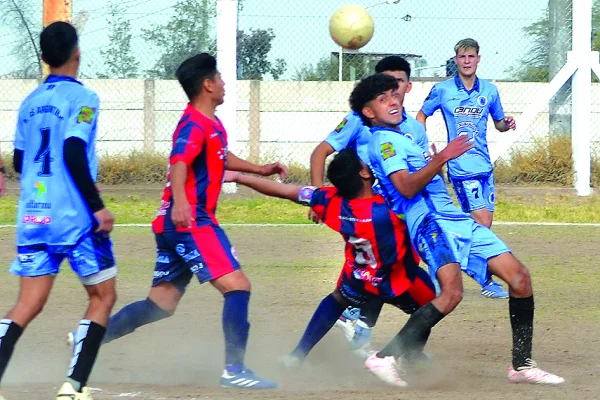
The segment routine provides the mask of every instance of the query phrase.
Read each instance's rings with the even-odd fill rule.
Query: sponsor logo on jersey
[[[479,107],[471,107],[459,106],[454,109],[454,113],[455,117],[481,118],[483,114],[483,108]]]
[[[359,268],[361,269],[356,269],[353,271],[353,275],[355,279],[371,283],[372,285],[376,287],[376,286],[380,285],[383,280],[382,278],[374,276],[368,269],[364,268]]]
[[[391,142],[386,142],[381,144],[380,149],[383,160],[386,160],[393,157],[397,154],[393,145]]]
[[[46,225],[51,223],[53,219],[49,216],[26,215],[24,215],[22,219],[22,223],[25,224]]]
[[[86,123],[91,124],[93,121],[95,116],[96,110],[95,108],[85,106],[81,106],[80,112],[77,119],[77,123]]]
[[[34,191],[38,199],[42,198],[45,193],[46,193],[47,189],[45,183],[42,181],[37,181],[34,185]]]
[[[486,106],[488,101],[487,102],[487,98],[484,96],[482,95],[477,98],[477,103],[482,107]]]
[[[347,122],[347,120],[345,117],[337,126],[334,131],[339,133],[345,126]]]

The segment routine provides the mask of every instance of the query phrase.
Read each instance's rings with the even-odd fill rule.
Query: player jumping
[[[251,284],[241,268],[234,250],[216,218],[215,213],[225,170],[240,171],[266,176],[278,174],[283,178],[288,171],[278,163],[259,166],[240,159],[228,151],[226,130],[215,114],[216,109],[224,100],[224,84],[213,56],[204,53],[193,56],[182,63],[176,71],[177,78],[189,99],[189,103],[174,133],[168,178],[158,216],[152,223],[157,245],[157,260],[151,289],[146,299],[129,304],[110,318],[105,343],[132,333],[136,328],[172,316],[191,279],[196,276],[201,283],[209,282],[224,296],[223,325],[225,340],[225,368],[220,381],[221,386],[230,388],[253,389],[275,388],[276,384],[261,378],[245,366],[244,360],[249,331],[248,312]]]
[[[493,167],[489,154],[486,134],[487,130],[488,116],[491,115],[496,129],[502,133],[517,127],[512,116],[505,116],[496,85],[477,77],[476,72],[480,59],[478,43],[472,39],[463,39],[456,44],[454,59],[458,68],[458,75],[434,85],[417,116],[418,120],[425,125],[427,118],[440,108],[446,125],[448,141],[465,134],[474,145],[466,154],[448,163],[448,175],[463,211],[470,214],[479,223],[489,228],[492,224],[495,201]],[[484,284],[481,293],[484,297],[495,298],[506,298],[510,295],[497,283],[491,280]]]
[[[563,378],[546,372],[538,368],[532,358],[534,302],[532,285],[529,271],[512,254],[507,246],[488,228],[477,223],[467,214],[462,212],[454,206],[442,179],[438,174],[445,163],[462,155],[472,147],[467,136],[460,136],[449,142],[443,151],[426,160],[420,148],[396,131],[400,118],[398,104],[393,94],[398,85],[395,79],[383,74],[378,74],[364,79],[353,90],[350,101],[352,109],[356,112],[371,126],[372,136],[369,143],[369,155],[373,171],[380,182],[384,195],[395,213],[406,221],[413,244],[427,264],[432,278],[439,281],[442,290],[437,298],[414,313],[403,328],[410,331],[409,339],[400,335],[387,347],[404,346],[417,341],[424,333],[428,332],[461,302],[463,294],[461,270],[480,283],[487,282],[492,274],[497,276],[510,286],[509,311],[513,337],[512,363],[507,378],[512,382],[559,384],[564,382]],[[389,376],[393,375],[393,365],[389,363],[388,368]],[[381,353],[374,356],[384,359]]]
[[[320,303],[297,346],[283,361],[287,367],[296,367],[300,365],[314,346],[325,336],[348,306],[359,307],[373,299],[393,305],[410,315],[435,298],[435,289],[433,283],[426,272],[418,266],[420,261],[412,247],[405,223],[397,218],[391,211],[384,198],[373,191],[374,177],[367,165],[361,161],[354,149],[347,148],[336,155],[328,168],[327,177],[335,187],[323,187],[319,189],[312,186],[300,187],[240,174],[233,174],[226,178],[270,196],[284,198],[310,207],[325,224],[342,235],[346,243],[344,264],[335,290]],[[365,364],[368,369],[387,383],[402,388],[408,384],[397,374],[388,374],[387,365],[396,365],[396,360],[402,356],[403,366],[408,369],[426,357],[422,352],[431,331],[424,331],[418,341],[409,347],[395,347],[384,350],[385,359],[371,358]]]
[[[39,314],[46,303],[62,260],[68,257],[72,269],[77,273],[89,296],[88,308],[75,334],[76,341],[67,380],[58,391],[57,400],[88,400],[92,398],[86,385],[105,333],[109,315],[116,299],[115,286],[116,267],[108,234],[113,228],[114,219],[103,203],[94,184],[98,165],[95,148],[99,103],[98,96],[76,80],[80,63],[77,33],[73,26],[64,22],[55,22],[44,29],[40,36],[40,45],[43,60],[50,66],[50,76],[24,100],[20,108],[14,146],[14,166],[20,177],[21,190],[17,224],[17,241],[18,256],[9,270],[20,277],[20,290],[17,303],[0,322],[0,379],[5,370],[17,341],[30,322]]]

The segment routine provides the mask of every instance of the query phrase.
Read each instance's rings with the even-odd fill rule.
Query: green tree
[[[274,79],[278,79],[286,71],[286,61],[280,58],[276,59],[274,65],[268,59],[268,55],[272,48],[272,41],[276,38],[272,29],[249,29],[248,33],[242,30],[237,30],[237,49],[238,79],[258,80],[262,80],[265,74],[271,74]]]
[[[173,14],[169,21],[164,24],[155,24],[150,28],[142,30],[147,41],[161,53],[153,68],[148,71],[149,75],[156,78],[173,79],[178,66],[186,59],[200,52],[208,52],[215,55],[216,51],[215,41],[210,38],[210,18],[216,15],[214,3],[208,0],[178,0],[174,7]]]
[[[42,63],[38,46],[39,34],[41,30],[41,24],[37,23],[33,23],[34,19],[34,7],[31,0],[0,0],[0,9],[4,11],[0,15],[0,21],[7,26],[13,28],[13,33],[8,40],[8,45],[12,47],[10,54],[16,56],[18,60],[18,69],[11,72],[9,77],[27,79],[41,77],[42,67]]]
[[[132,39],[131,22],[123,17],[125,8],[113,2],[109,7],[109,16],[107,20],[109,28],[108,34],[109,40],[109,45],[107,49],[99,51],[104,59],[106,67],[106,76],[112,78],[134,78],[138,76],[139,70],[139,62],[132,53],[131,41]]]
[[[316,65],[305,64],[294,74],[293,79],[300,81],[339,81],[339,57],[336,53],[328,57],[326,56],[317,61]],[[373,73],[375,63],[379,60],[359,53],[343,53],[342,76],[342,80],[358,80]]]

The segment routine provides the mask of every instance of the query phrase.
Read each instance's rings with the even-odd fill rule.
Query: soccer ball
[[[346,49],[352,50],[356,50],[366,45],[372,38],[374,31],[374,23],[373,19],[366,9],[359,5],[345,5],[334,12],[330,20],[329,27],[330,34],[333,40],[340,46]]]

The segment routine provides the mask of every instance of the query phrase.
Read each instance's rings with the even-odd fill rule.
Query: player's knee
[[[90,307],[94,309],[102,309],[110,312],[116,303],[117,299],[117,295],[115,290],[106,290],[108,291],[97,292],[89,295]]]
[[[456,288],[453,287],[449,288],[443,288],[442,291],[438,297],[438,301],[436,301],[438,307],[442,313],[447,314],[453,310],[459,305],[463,298],[463,292],[462,288],[456,287]]]
[[[510,282],[507,282],[511,290],[515,294],[519,296],[528,296],[532,294],[532,285],[531,276],[529,271],[524,265],[520,264],[520,267],[512,274]]]

